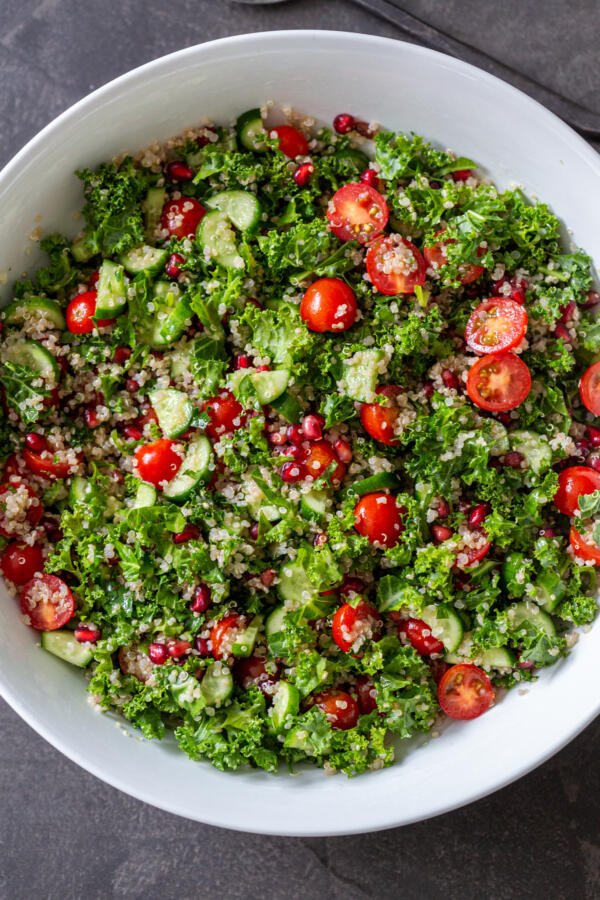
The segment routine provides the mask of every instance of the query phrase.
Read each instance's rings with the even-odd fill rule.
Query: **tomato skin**
[[[77,454],[77,461],[74,465],[64,459],[57,458],[53,453],[50,447],[38,453],[25,447],[22,452],[23,459],[27,466],[34,474],[49,478],[63,479],[68,477],[82,460],[82,454]]]
[[[366,432],[375,440],[389,446],[397,446],[400,442],[395,436],[394,428],[400,411],[394,401],[403,391],[399,386],[387,385],[376,388],[376,394],[387,398],[385,405],[377,403],[366,403],[361,406],[360,413],[361,422]]]
[[[230,391],[223,390],[216,396],[204,402],[201,409],[207,412],[209,419],[205,432],[216,443],[224,434],[230,434],[246,425],[246,417],[243,413],[243,408]]]
[[[444,644],[432,635],[430,626],[422,620],[412,617],[402,621],[399,626],[398,631],[399,637],[404,635],[409,642],[421,656],[430,656],[433,654],[440,654],[444,652]]]
[[[423,247],[423,255],[428,267],[436,271],[447,263],[447,253],[445,248],[450,244],[456,243],[454,240],[441,240],[430,246]],[[477,280],[485,271],[484,267],[473,264],[465,264],[460,267],[461,275],[459,280],[462,285],[467,285]],[[443,234],[444,228],[436,234]]]
[[[266,667],[266,659],[262,657],[252,656],[236,660],[233,670],[234,676],[236,680],[245,691],[254,686],[258,687],[265,696],[271,696],[276,688],[277,682],[277,675],[268,671]]]
[[[531,376],[527,365],[512,352],[489,354],[478,359],[468,371],[466,389],[470,400],[479,408],[492,412],[502,412],[514,409],[526,399],[531,389]]]
[[[304,451],[301,460],[306,470],[306,474],[310,476],[315,480],[321,476],[334,462],[336,466],[331,475],[330,480],[333,485],[339,485],[344,479],[347,469],[346,465],[339,460],[332,445],[326,440],[312,441]]]
[[[354,291],[341,278],[322,278],[311,284],[304,294],[300,306],[300,315],[310,330],[317,333],[346,331],[355,323],[357,315],[357,303]]]
[[[160,488],[163,482],[172,480],[177,473],[182,463],[182,456],[174,451],[175,442],[167,439],[160,439],[153,442],[139,446],[134,453],[135,467],[139,476],[142,480],[150,483],[156,487]]]
[[[465,340],[468,346],[477,353],[486,354],[509,350],[519,345],[525,334],[528,323],[528,316],[523,306],[512,300],[504,298],[489,298],[477,306],[470,316],[465,329]]]
[[[168,201],[163,207],[161,215],[161,228],[168,232],[170,237],[182,238],[195,236],[199,224],[206,213],[206,209],[193,197],[182,196],[181,198]]]
[[[371,543],[387,548],[393,547],[399,540],[404,527],[402,517],[406,510],[402,507],[398,507],[394,496],[383,492],[373,492],[360,498],[354,509],[355,521],[355,528],[359,534],[368,538]]]
[[[459,664],[450,667],[441,678],[438,687],[438,701],[442,709],[449,717],[460,720],[470,720],[478,717],[489,709],[495,698],[495,693],[489,678],[485,672],[473,664]]]
[[[309,147],[308,142],[304,135],[297,129],[289,125],[280,125],[269,130],[270,137],[273,133],[277,136],[279,150],[289,158],[294,159],[299,156],[306,156],[309,152]]]
[[[596,416],[600,416],[600,360],[588,368],[581,378],[579,386],[580,395],[582,402],[589,412]]]
[[[455,568],[464,570],[473,566],[487,555],[491,548],[491,544],[488,540],[484,541],[477,547],[464,548],[461,552],[466,554],[467,560],[463,563],[459,565],[457,561],[455,564]]]
[[[367,273],[373,285],[378,292],[388,296],[413,293],[416,286],[424,285],[426,275],[426,266],[425,261],[419,249],[409,241],[397,234],[393,234],[386,237],[381,237],[371,243],[366,256],[366,265]],[[394,271],[386,272],[385,268],[394,264]]]
[[[22,587],[19,597],[20,608],[22,613],[29,618],[31,626],[36,630],[43,631],[49,631],[56,630],[62,627],[73,617],[75,609],[75,603],[73,595],[65,582],[56,576],[44,574],[33,578]]]
[[[554,503],[559,512],[571,517],[579,510],[578,501],[580,496],[600,490],[600,472],[586,466],[571,466],[560,472],[558,479],[558,488],[554,498]]]
[[[591,561],[595,565],[600,566],[600,548],[592,541],[588,541],[573,527],[571,526],[569,538],[571,547],[575,556],[585,561]]]
[[[19,534],[19,527],[6,516],[6,501],[4,495],[11,494],[25,487],[28,496],[32,502],[28,507],[25,516],[25,523],[32,529],[36,527],[42,518],[44,512],[42,504],[39,500],[34,490],[23,482],[19,481],[11,481],[0,484],[0,535],[7,537],[13,537]],[[33,502],[37,499],[37,503]]]
[[[361,628],[365,627],[364,637],[372,640],[381,628],[383,622],[377,609],[365,601],[361,601],[355,608],[346,602],[336,610],[332,622],[332,636],[339,649],[348,653],[361,635]]]
[[[386,201],[380,193],[371,186],[361,183],[350,183],[337,190],[330,201],[327,212],[327,217],[331,231],[342,241],[356,240],[360,243],[366,243],[376,237],[385,227],[388,221],[389,213]]]
[[[90,333],[97,327],[101,327],[115,323],[115,319],[101,319],[94,321],[97,302],[97,294],[96,290],[89,290],[78,295],[71,300],[67,306],[66,315],[67,328],[71,333],[80,334]]]
[[[210,637],[212,648],[212,655],[215,660],[219,660],[232,654],[229,646],[236,630],[243,630],[246,624],[246,618],[242,615],[234,613],[223,618],[216,623],[211,630]]]
[[[360,715],[360,711],[358,703],[350,694],[339,690],[328,690],[315,695],[311,700],[325,715],[332,728],[336,730],[347,730],[356,726]]]
[[[376,689],[372,680],[368,675],[361,675],[356,677],[355,686],[356,692],[361,714],[367,715],[377,709]]]
[[[44,564],[44,558],[41,548],[36,544],[31,545],[14,541],[5,548],[0,558],[0,569],[5,578],[20,586],[31,580],[36,572],[42,572]]]

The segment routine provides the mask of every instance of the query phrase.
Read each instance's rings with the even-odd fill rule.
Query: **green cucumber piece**
[[[268,616],[265,622],[265,633],[268,637],[283,630],[285,617],[287,613],[286,607],[282,604],[273,609],[272,611]]]
[[[302,406],[297,399],[286,390],[281,396],[271,401],[270,405],[278,412],[281,417],[292,424],[297,424],[300,420],[303,410]]]
[[[516,632],[522,624],[530,624],[550,637],[554,637],[556,633],[555,627],[551,617],[539,608],[534,602],[526,600],[515,604],[508,610],[508,617],[509,623]]]
[[[447,607],[441,608],[434,604],[425,607],[419,617],[431,628],[433,636],[442,642],[447,653],[454,653],[459,647],[463,639],[463,625],[461,620],[457,613]]]
[[[356,352],[352,357],[343,360],[343,372],[340,385],[340,393],[359,402],[373,402],[379,375],[382,371],[386,358],[384,351],[377,349],[369,349]]]
[[[368,168],[370,161],[368,156],[358,149],[351,147],[337,149],[334,153],[334,158],[344,161],[350,168],[359,173],[361,173]]]
[[[168,257],[168,250],[154,247],[146,244],[129,250],[121,256],[120,261],[126,271],[133,275],[144,272],[150,275],[155,275],[164,270]]]
[[[392,490],[398,490],[401,486],[398,477],[394,474],[390,472],[380,472],[356,482],[349,486],[346,493],[354,495],[358,497],[377,491]]]
[[[518,430],[511,433],[509,438],[511,450],[516,451],[522,454],[528,467],[536,474],[538,474],[549,469],[552,463],[552,450],[545,436],[539,434],[531,431],[523,430]]]
[[[62,310],[56,301],[43,297],[29,297],[23,299],[15,300],[2,311],[1,318],[8,325],[19,325],[36,316],[42,317],[58,329],[64,329],[67,325]]]
[[[247,657],[251,655],[256,642],[262,621],[262,616],[255,616],[245,629],[236,633],[231,646],[232,655],[236,657]]]
[[[312,490],[302,495],[300,503],[300,508],[301,512],[306,518],[314,520],[320,520],[324,517],[331,505],[331,495],[326,491]]]
[[[170,359],[170,375],[175,380],[184,378],[191,374],[192,355],[193,345],[191,341],[182,341],[171,354]]]
[[[554,571],[545,571],[539,575],[534,584],[534,592],[531,598],[537,605],[541,607],[547,612],[552,612],[565,595],[567,588],[562,575]]]
[[[191,322],[192,313],[187,298],[182,296],[178,285],[163,281],[155,283],[153,300],[154,310],[151,314],[150,321],[144,326],[142,334],[144,340],[155,349],[163,349],[171,345],[179,339]]]
[[[71,245],[71,253],[76,262],[82,263],[86,262],[100,252],[100,248],[95,234],[84,231]]]
[[[132,508],[141,508],[153,506],[156,504],[157,498],[157,492],[154,486],[145,482],[141,482],[137,487],[136,495],[132,503]]]
[[[169,688],[172,696],[176,703],[183,709],[190,713],[194,718],[199,716],[207,704],[206,700],[201,689],[201,685],[196,678],[192,676],[186,671],[179,671],[174,675],[173,680],[170,680]]]
[[[162,187],[154,187],[149,189],[143,202],[142,207],[144,214],[146,240],[151,244],[155,241],[157,236],[156,232],[160,222],[163,208],[166,201],[166,190]]]
[[[98,280],[96,288],[97,292],[97,299],[95,319],[108,319],[117,317],[125,310],[127,303],[127,289],[123,266],[105,259],[100,268]]]
[[[256,152],[260,152],[266,149],[266,145],[265,141],[267,134],[264,127],[260,109],[254,108],[240,115],[237,120],[236,125],[236,131],[238,142],[242,148]]]
[[[38,375],[45,383],[47,388],[51,390],[58,384],[60,370],[55,358],[42,344],[33,340],[24,340],[6,345],[4,355],[5,361],[26,367]]]
[[[286,369],[281,369],[277,370],[256,372],[248,376],[254,388],[257,398],[261,404],[270,404],[284,393],[288,385],[290,377],[290,372]]]
[[[213,707],[219,707],[230,698],[233,693],[234,687],[234,682],[231,672],[227,666],[222,663],[216,662],[208,666],[200,683],[200,691],[205,705]]]
[[[42,648],[61,659],[71,664],[81,668],[86,667],[91,661],[93,657],[93,652],[89,644],[84,644],[77,641],[74,636],[73,632],[64,630],[54,630],[56,631],[42,632],[41,637],[41,644]]]
[[[89,480],[81,476],[73,476],[69,490],[69,501],[72,506],[74,506],[83,501],[92,491]]]
[[[299,713],[300,699],[300,694],[297,688],[289,682],[281,680],[278,684],[273,696],[273,701],[270,713],[272,730],[277,734],[284,732],[291,719]]]
[[[252,232],[256,230],[261,222],[262,208],[255,194],[248,191],[236,190],[227,190],[214,195],[204,201],[209,208],[219,210],[227,216],[236,228],[243,232]]]
[[[165,487],[163,493],[165,497],[176,502],[182,502],[186,500],[197,485],[210,480],[214,466],[213,461],[213,451],[209,440],[206,435],[200,434],[191,441],[180,469],[176,476]]]
[[[219,210],[215,210],[206,214],[200,223],[197,234],[198,241],[208,256],[220,265],[229,269],[243,269],[245,264],[239,253],[235,234],[229,219],[227,215]]]
[[[284,562],[280,568],[277,590],[282,599],[292,608],[297,608],[311,601],[318,593],[306,573],[302,564],[296,560]]]
[[[246,477],[243,482],[244,493],[249,512],[257,521],[260,516],[264,516],[269,522],[274,522],[282,519],[282,513],[277,505],[269,502],[265,494],[258,484],[252,478]]]
[[[460,645],[454,652],[446,652],[444,658],[446,662],[452,665],[466,663],[472,663],[487,669],[512,669],[516,664],[516,658],[512,651],[504,647],[493,647],[479,652],[474,655],[471,654],[472,643],[471,632],[466,632]]]
[[[159,426],[166,437],[171,439],[176,438],[183,434],[189,427],[195,412],[195,406],[185,393],[171,388],[153,390],[149,395],[150,402],[157,416]]]

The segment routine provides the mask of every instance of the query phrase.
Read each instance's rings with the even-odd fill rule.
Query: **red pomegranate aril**
[[[133,378],[127,378],[125,384],[126,390],[130,393],[135,393],[139,390],[140,386],[137,380]]]
[[[456,182],[463,182],[473,175],[473,170],[457,170],[452,173],[452,179]]]
[[[354,576],[347,576],[343,582],[339,590],[340,596],[348,598],[354,595],[363,594],[365,587],[363,580]]]
[[[563,324],[559,323],[554,330],[554,335],[557,339],[561,339],[566,343],[571,343],[572,339],[567,328]]]
[[[123,428],[123,434],[126,439],[133,441],[138,441],[142,440],[143,436],[143,432],[137,427],[132,425],[128,425]]]
[[[443,498],[438,498],[437,505],[437,513],[438,517],[443,519],[448,517],[450,513],[450,507],[447,501]]]
[[[343,113],[336,116],[333,121],[333,127],[336,133],[341,134],[346,134],[353,130],[355,124],[355,120],[353,116],[347,113]]]
[[[250,361],[249,357],[245,354],[238,354],[235,359],[235,369],[238,370],[245,369],[250,367]]]
[[[591,443],[585,438],[582,439],[574,443],[577,451],[577,455],[583,458],[588,454],[592,447]]]
[[[60,523],[58,519],[45,516],[39,522],[40,527],[43,528],[49,541],[54,542],[60,540],[63,536],[63,532],[60,527]]]
[[[458,377],[452,370],[448,369],[444,369],[441,374],[441,378],[443,383],[446,388],[450,389],[457,390],[459,386],[459,381]]]
[[[520,468],[524,458],[523,454],[517,451],[510,451],[504,455],[503,460],[503,465],[513,468]]]
[[[556,533],[554,529],[550,528],[542,528],[539,532],[539,536],[549,539],[552,539],[556,537]]]
[[[270,568],[263,571],[260,575],[260,579],[263,586],[268,587],[272,586],[275,580],[277,574],[275,570]]]
[[[291,444],[299,445],[305,440],[305,436],[301,426],[297,425],[290,425],[287,430],[287,439]]]
[[[430,399],[433,395],[434,391],[434,387],[432,383],[428,381],[423,384],[423,393],[426,399]]]
[[[368,185],[376,189],[379,189],[380,181],[377,172],[373,169],[368,168],[362,172],[359,178],[360,182]]]
[[[306,439],[310,441],[320,440],[323,435],[323,429],[325,422],[324,418],[320,415],[316,414],[308,414],[303,420],[301,429]]]
[[[435,543],[442,543],[448,540],[452,537],[453,531],[448,527],[443,525],[435,524],[431,526],[432,533]]]
[[[177,278],[181,273],[181,265],[185,262],[185,258],[180,253],[172,253],[170,256],[165,267],[165,273],[172,278]]]
[[[372,138],[376,135],[376,130],[368,123],[359,119],[354,122],[354,130],[359,134],[364,137],[368,138]]]
[[[482,503],[476,505],[468,516],[468,523],[471,528],[475,528],[481,525],[485,520],[489,512],[488,504]]]
[[[517,663],[519,668],[525,670],[532,670],[535,666],[535,662],[530,660],[521,660]]]
[[[262,365],[258,365],[255,367],[257,372],[261,372],[270,371],[270,366],[265,364],[260,364]]]
[[[525,292],[520,288],[515,288],[511,293],[511,299],[520,304],[520,305],[524,305],[526,297],[525,296]]]
[[[511,422],[511,418],[509,412],[499,412],[495,414],[496,419],[502,424],[508,427]]]
[[[561,321],[565,326],[572,320],[576,307],[575,302],[571,301],[565,305],[562,309],[561,314]]]
[[[285,432],[279,431],[275,431],[273,432],[269,432],[267,436],[268,442],[273,446],[280,446],[284,445],[287,441],[287,437]]]
[[[194,176],[193,171],[184,163],[180,161],[174,161],[167,164],[165,168],[165,173],[166,177],[173,181],[183,182],[192,180]]]
[[[305,162],[298,167],[293,174],[293,179],[298,187],[305,187],[310,181],[314,172],[314,164],[311,162]]]
[[[192,647],[190,642],[178,639],[169,639],[166,643],[166,652],[170,658],[177,659],[188,654]]]
[[[447,670],[449,665],[442,659],[433,659],[428,661],[428,663],[431,673],[433,679],[437,685]]]
[[[585,303],[583,304],[585,308],[589,308],[594,306],[600,303],[600,293],[594,290],[590,290],[587,294]]]
[[[156,642],[150,644],[148,647],[148,655],[151,661],[156,665],[162,665],[167,661],[168,657],[167,646],[163,643]]]
[[[337,438],[333,445],[335,453],[340,461],[345,464],[349,464],[352,460],[353,456],[353,452],[350,444],[344,438]]]
[[[600,429],[593,426],[588,426],[586,429],[586,437],[592,447],[596,448],[600,447]]]
[[[45,437],[36,433],[28,433],[25,438],[25,444],[27,448],[34,453],[38,453],[39,454],[45,451],[48,447],[47,441]]]
[[[81,623],[74,629],[74,638],[80,643],[96,643],[101,637],[101,632],[98,627],[91,623]]]
[[[313,541],[313,546],[318,547],[322,546],[328,542],[328,536],[325,532],[321,531],[314,536]]]
[[[594,454],[590,454],[586,461],[587,465],[596,471],[600,471],[600,457]]]
[[[114,352],[113,357],[113,361],[115,364],[122,365],[129,360],[132,354],[132,350],[127,347],[117,347]]]
[[[285,462],[280,471],[281,478],[284,482],[290,484],[298,482],[304,479],[307,475],[305,466],[301,462],[295,461]]]
[[[88,290],[93,290],[95,289],[99,279],[99,275],[100,275],[99,271],[94,271],[90,276],[88,282]]]
[[[208,584],[202,583],[196,588],[193,599],[189,607],[192,612],[200,614],[206,612],[210,605],[212,600],[212,591]]]
[[[205,658],[212,656],[212,651],[209,639],[201,637],[197,637],[195,641],[195,648],[200,656],[200,657]]]
[[[259,526],[258,523],[253,523],[250,527],[249,532],[250,539],[256,541],[258,537],[259,530]]]
[[[91,407],[87,407],[84,411],[83,417],[86,425],[89,429],[93,429],[97,428],[100,424],[99,418],[95,408]]]
[[[172,539],[174,544],[179,545],[198,538],[200,534],[198,527],[192,524],[190,524],[181,532],[173,534]]]
[[[213,142],[212,141],[210,135],[216,135],[216,133],[213,129],[208,127],[204,127],[203,130],[204,132],[208,132],[208,134],[205,133],[197,136],[195,139],[198,147],[202,148]]]

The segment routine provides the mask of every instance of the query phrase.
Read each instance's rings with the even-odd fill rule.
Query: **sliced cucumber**
[[[245,149],[257,152],[263,151],[266,147],[265,139],[267,135],[263,122],[260,109],[256,108],[247,111],[239,116],[236,123],[236,132],[238,141],[241,147]]]
[[[554,571],[544,571],[536,580],[534,584],[534,593],[530,598],[547,612],[552,612],[565,595],[567,588],[563,578],[560,574]]]
[[[207,703],[198,680],[185,671],[179,671],[169,686],[172,697],[181,708],[189,712],[194,718],[201,714]]]
[[[489,648],[472,655],[472,644],[471,633],[469,632],[464,635],[462,642],[455,652],[447,652],[444,658],[446,662],[453,665],[467,662],[471,662],[486,669],[499,669],[503,670],[513,668],[516,663],[516,659],[513,653],[508,648],[502,647]]]
[[[125,310],[127,303],[127,290],[123,266],[106,259],[101,265],[96,289],[97,291],[96,319],[108,319],[116,317]]]
[[[455,652],[461,644],[463,637],[463,625],[461,620],[457,613],[447,607],[441,608],[433,604],[424,608],[419,617],[431,628],[433,636],[440,640],[444,645],[446,652],[451,653]]]
[[[31,297],[13,301],[2,311],[1,318],[8,325],[19,325],[33,318],[42,318],[58,329],[63,329],[67,326],[63,313],[58,303],[45,297]]]
[[[257,229],[261,221],[262,208],[255,194],[248,191],[236,190],[227,190],[214,195],[205,201],[205,205],[212,209],[216,209],[226,214],[235,227],[243,232],[252,232]]]
[[[84,232],[71,244],[71,253],[76,262],[82,263],[87,261],[100,252],[100,250],[96,236],[92,233]]]
[[[227,215],[219,210],[214,210],[204,216],[199,226],[197,234],[198,240],[208,256],[224,267],[230,269],[243,269],[245,265],[243,260],[239,253],[235,234]]]
[[[261,404],[270,404],[284,393],[288,385],[290,377],[290,372],[286,369],[281,369],[277,370],[256,372],[248,376],[254,388],[257,398]]]
[[[133,275],[144,272],[150,275],[154,275],[163,271],[169,255],[167,250],[153,247],[146,244],[131,249],[122,255],[120,260],[126,271]]]
[[[9,362],[26,367],[41,377],[50,391],[58,384],[60,370],[55,358],[43,345],[36,341],[30,340],[25,340],[6,345],[4,352],[4,359]]]
[[[518,430],[510,433],[510,446],[512,450],[521,453],[525,459],[528,467],[536,474],[538,474],[549,469],[552,463],[552,450],[546,437],[535,432],[524,430]]]
[[[162,212],[166,199],[166,190],[162,187],[154,187],[149,189],[143,202],[142,206],[144,214],[146,239],[151,245],[156,239],[156,232],[160,223]]]
[[[508,610],[508,618],[511,626],[516,632],[522,624],[530,624],[550,637],[554,637],[556,633],[555,627],[551,617],[539,608],[536,604],[531,601],[524,601],[515,604]]]
[[[208,666],[200,684],[200,690],[206,705],[213,707],[219,707],[232,696],[234,688],[234,682],[231,672],[227,666],[217,662]]]
[[[166,486],[163,492],[164,496],[176,502],[183,502],[189,497],[193,489],[199,484],[210,480],[214,466],[213,461],[213,451],[209,440],[206,435],[200,434],[191,441],[180,469],[176,476]]]
[[[296,560],[289,562],[284,562],[280,569],[277,587],[278,592],[282,599],[288,603],[291,608],[297,608],[311,601],[317,594],[315,587],[309,579],[301,563]]]
[[[149,397],[150,402],[157,416],[159,426],[167,438],[176,438],[183,434],[189,427],[195,412],[195,406],[185,393],[171,388],[166,389],[158,389],[150,392]]]
[[[249,512],[257,521],[260,516],[264,516],[269,522],[275,522],[282,518],[282,513],[277,505],[269,502],[264,492],[254,480],[248,477],[244,479],[243,484],[245,497]]]
[[[396,490],[400,488],[400,482],[397,476],[390,472],[381,472],[376,474],[355,482],[347,488],[347,493],[360,496],[377,491],[390,490]]]
[[[281,680],[278,684],[273,697],[273,702],[271,710],[271,726],[276,734],[284,732],[292,717],[298,715],[300,703],[300,695],[298,689],[293,685],[286,681]]]
[[[272,611],[268,616],[265,623],[265,633],[268,637],[283,630],[284,620],[287,613],[286,607],[282,604],[273,609]]]
[[[366,349],[368,350],[357,351],[351,358],[342,360],[344,367],[340,387],[340,392],[352,399],[361,402],[372,402],[375,396],[378,379],[386,359],[384,351],[377,349]]]
[[[157,492],[155,487],[149,483],[141,482],[137,488],[136,495],[132,503],[132,508],[141,508],[153,506],[156,504],[157,498]]]
[[[170,376],[175,380],[184,378],[191,374],[192,355],[193,345],[191,341],[182,341],[171,354],[170,359]]]
[[[75,506],[84,500],[91,492],[91,486],[89,480],[81,476],[76,476],[72,479],[69,491],[69,501],[72,506]]]
[[[256,616],[245,629],[237,634],[232,644],[231,649],[232,655],[236,657],[249,657],[251,654],[257,639],[260,626],[262,621],[261,617]]]
[[[283,394],[274,400],[272,400],[270,405],[287,421],[293,424],[298,424],[303,411],[302,407],[298,400],[286,390]]]
[[[60,630],[41,633],[41,644],[42,648],[63,660],[78,667],[84,668],[90,663],[93,657],[93,652],[89,645],[80,643],[75,638],[73,632]]]
[[[143,325],[142,338],[155,349],[163,349],[177,341],[191,322],[192,312],[186,297],[182,295],[178,286],[169,282],[159,281],[154,286],[153,304],[155,308],[149,321]]]
[[[331,495],[326,491],[312,490],[301,496],[300,507],[302,513],[306,518],[316,520],[321,520],[325,515],[331,505]]]

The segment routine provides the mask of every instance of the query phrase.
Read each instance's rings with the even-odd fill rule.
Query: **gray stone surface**
[[[463,810],[410,827],[367,836],[303,840],[243,835],[186,822],[122,795],[71,764],[36,735],[5,704],[0,704],[2,743],[0,751],[0,898],[56,900],[115,898],[270,898],[357,900],[368,897],[418,899],[444,895],[448,900],[600,898],[600,766],[600,722],[596,722],[554,759],[514,785]],[[135,66],[170,51],[216,37],[259,30],[310,27],[363,31],[393,37],[402,33],[345,0],[297,0],[276,7],[236,8],[217,0],[0,0],[0,165],[58,113],[92,89]],[[598,8],[596,0],[507,0],[500,4],[485,0],[404,0],[405,8],[591,107],[599,103],[600,63],[597,52]]]

